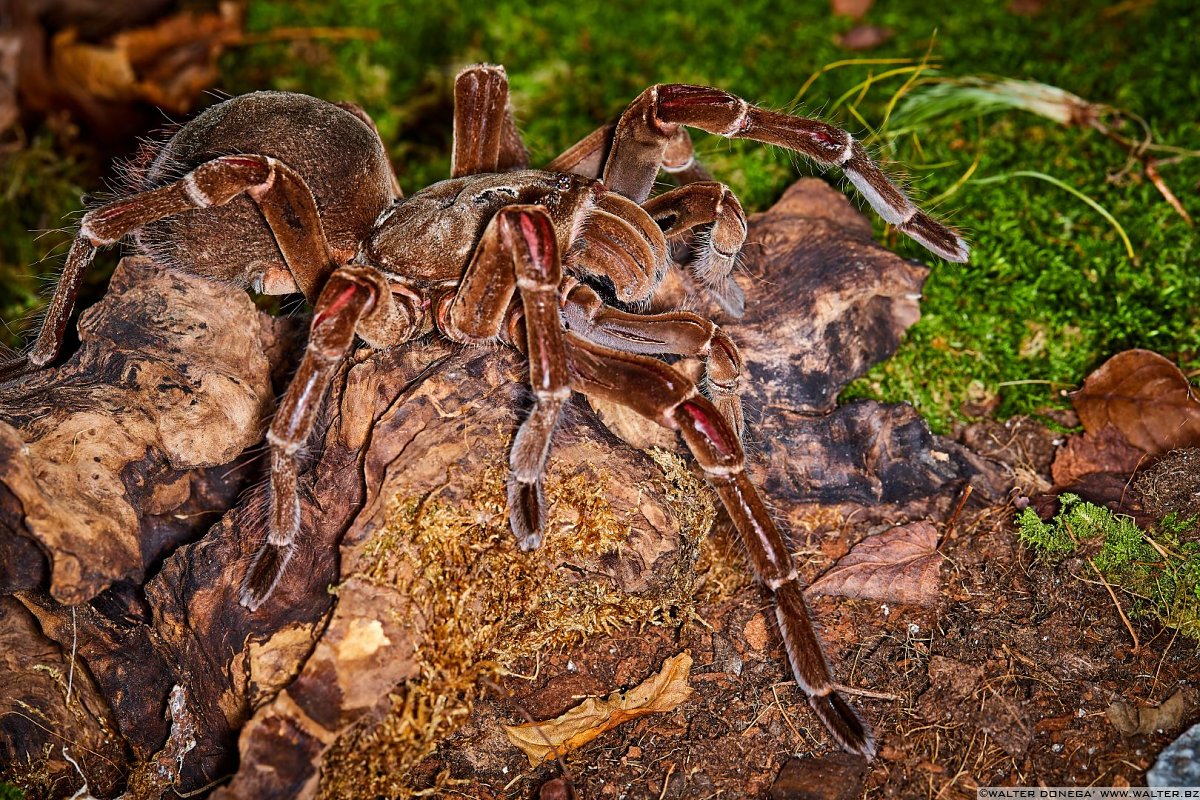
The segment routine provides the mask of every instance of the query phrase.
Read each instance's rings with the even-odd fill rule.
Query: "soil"
[[[1053,566],[1035,563],[1015,539],[1013,504],[977,509],[946,535],[939,549],[946,560],[939,603],[933,609],[822,597],[813,604],[835,672],[877,733],[880,755],[867,766],[832,747],[789,676],[765,596],[752,585],[697,610],[703,622],[620,633],[564,653],[517,665],[514,671],[537,677],[508,677],[499,682],[509,697],[491,696],[479,703],[469,723],[421,767],[424,780],[469,797],[536,796],[539,785],[566,774],[581,798],[675,798],[769,796],[773,798],[909,797],[974,797],[978,786],[1144,786],[1144,775],[1159,751],[1200,715],[1193,686],[1199,663],[1194,645],[1147,621],[1133,620],[1143,645],[1136,653],[1109,595],[1079,560]],[[638,682],[655,671],[664,659],[686,648],[693,653],[692,698],[673,713],[648,717],[617,729],[564,759],[535,769],[496,732],[498,725],[555,717],[583,696]],[[1186,711],[1161,733],[1125,736],[1109,720],[1109,705],[1121,700],[1135,707],[1158,705],[1185,688]],[[841,550],[861,532],[837,529],[815,541],[822,552]]]

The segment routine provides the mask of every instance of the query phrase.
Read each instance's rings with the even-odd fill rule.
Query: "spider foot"
[[[251,611],[256,611],[272,594],[293,554],[293,547],[289,545],[278,545],[267,541],[259,550],[246,573],[241,586],[240,603]]]
[[[706,287],[709,295],[725,315],[734,319],[739,319],[745,315],[745,297],[743,289],[730,275],[725,277],[710,284]]]
[[[515,479],[510,479],[508,490],[508,498],[510,526],[516,536],[519,548],[523,551],[528,552],[536,549],[542,544],[546,505],[543,484],[540,480],[533,483],[523,482]]]
[[[842,697],[834,690],[822,695],[810,695],[809,705],[828,731],[843,749],[849,752],[861,755],[870,760],[875,757],[876,748],[873,733]]]

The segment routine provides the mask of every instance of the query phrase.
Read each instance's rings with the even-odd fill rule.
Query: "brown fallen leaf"
[[[894,34],[893,29],[887,27],[874,25],[859,25],[836,38],[838,45],[845,49],[858,51],[869,50],[879,47],[891,39]]]
[[[1181,725],[1194,707],[1194,702],[1184,690],[1180,689],[1157,707],[1138,707],[1120,699],[1113,701],[1106,711],[1107,718],[1119,732],[1126,736],[1142,734],[1149,735],[1174,729]]]
[[[614,692],[604,699],[590,698],[553,720],[527,723],[519,726],[503,726],[511,742],[524,752],[533,767],[559,754],[582,746],[624,722],[649,714],[674,710],[693,692],[687,681],[693,659],[686,651],[665,661],[659,672],[627,692]]]
[[[831,11],[834,15],[850,17],[854,19],[860,19],[864,17],[873,5],[873,0],[831,0]]]
[[[1129,443],[1121,431],[1111,424],[1097,431],[1090,431],[1070,437],[1057,452],[1051,468],[1051,473],[1056,486],[1065,486],[1088,474],[1099,472],[1131,474],[1147,459],[1145,451]]]
[[[1113,356],[1087,378],[1082,388],[1072,396],[1073,404],[1087,432],[1098,432],[1108,425],[1116,427],[1132,445],[1153,454],[1160,454],[1173,449],[1200,445],[1200,398],[1180,369],[1165,357],[1148,350],[1134,349]]]
[[[805,591],[812,594],[835,594],[849,597],[923,605],[933,605],[938,597],[941,557],[937,550],[937,529],[931,521],[919,521],[894,528],[862,541]]]

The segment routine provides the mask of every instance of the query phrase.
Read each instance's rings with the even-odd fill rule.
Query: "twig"
[[[230,37],[226,44],[235,46],[250,45],[280,41],[311,39],[352,40],[375,41],[380,38],[380,31],[374,28],[350,27],[283,27],[260,33],[239,33]]]
[[[972,493],[973,489],[972,485],[967,483],[961,493],[959,500],[954,510],[946,524],[946,536],[948,537],[953,530],[956,523],[967,501]]]
[[[903,697],[895,694],[884,692],[877,692],[835,683],[834,688],[840,693],[855,696],[861,696],[875,699],[891,701],[903,701]]]
[[[676,762],[671,762],[669,765],[668,770],[663,780],[663,786],[659,796],[658,800],[664,800],[669,784],[669,780],[676,766]]]
[[[1086,558],[1087,562],[1095,572],[1108,592],[1117,609],[1119,615],[1132,638],[1134,643],[1134,648],[1133,652],[1137,653],[1141,647],[1140,642],[1136,633],[1128,618],[1123,610],[1115,593],[1112,587],[1090,557]]]
[[[72,645],[67,688],[65,702],[65,707],[69,708],[73,685],[73,677],[75,669],[75,664],[77,648],[76,606],[71,606],[72,618]]]
[[[1144,157],[1143,165],[1145,174],[1164,198],[1185,221],[1189,226],[1193,226],[1193,222],[1190,216],[1178,198],[1172,191],[1163,179],[1157,169],[1156,160],[1151,157]]]

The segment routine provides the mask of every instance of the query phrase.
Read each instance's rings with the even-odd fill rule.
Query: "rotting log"
[[[196,791],[232,774],[220,796],[293,797],[331,791],[361,741],[393,737],[413,764],[466,717],[480,677],[523,654],[585,642],[598,632],[695,607],[697,546],[714,518],[712,498],[677,456],[628,444],[676,449],[674,438],[614,410],[574,400],[549,462],[551,517],[546,546],[531,555],[518,553],[506,529],[503,486],[508,442],[528,404],[521,358],[510,350],[463,349],[431,336],[387,352],[360,348],[338,373],[310,446],[303,474],[302,546],[271,599],[253,614],[236,602],[242,573],[263,535],[261,462],[255,456],[279,381],[294,361],[298,326],[258,313],[242,291],[159,270],[142,259],[126,259],[104,300],[80,318],[81,348],[67,362],[0,389],[0,582],[1,697],[0,777],[28,787],[31,797],[68,795],[83,783],[67,751],[98,796],[157,797]],[[842,386],[891,353],[915,319],[926,270],[873,243],[869,223],[822,181],[796,184],[773,209],[752,219],[746,261],[747,316],[728,327],[743,349],[754,473],[785,517],[812,503],[865,510],[864,519],[943,509],[966,480],[993,497],[1004,483],[991,464],[930,433],[912,408],[867,402],[835,407]]]

